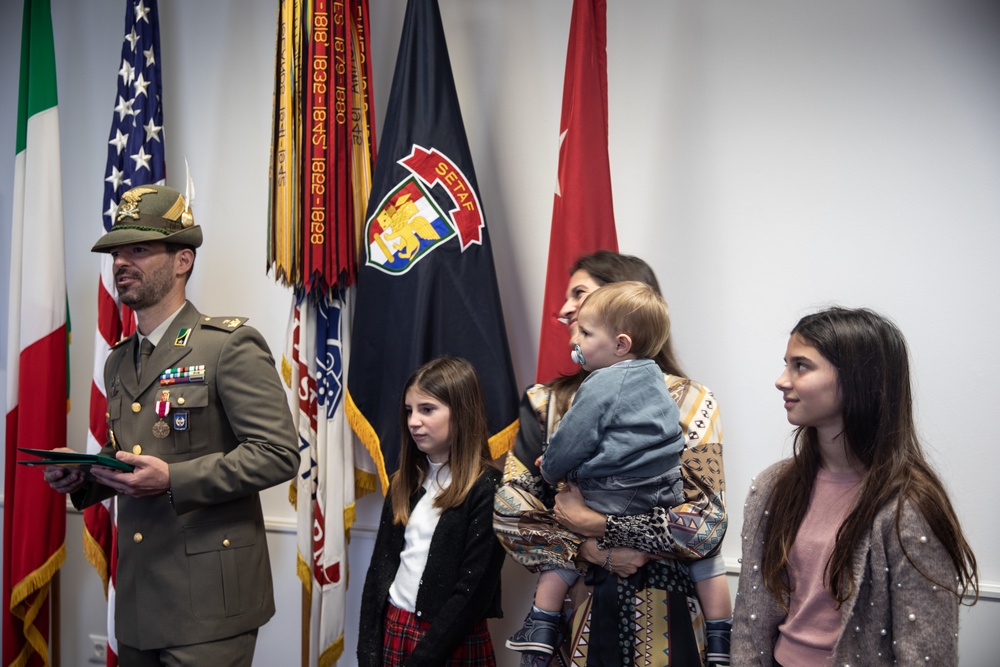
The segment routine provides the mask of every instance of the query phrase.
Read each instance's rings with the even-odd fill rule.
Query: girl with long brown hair
[[[802,318],[792,331],[785,357],[786,367],[775,384],[782,393],[788,421],[797,427],[793,457],[771,466],[753,480],[745,510],[742,563],[732,637],[732,664],[794,667],[802,665],[856,664],[860,657],[865,665],[918,664],[957,664],[958,607],[965,593],[979,594],[976,562],[943,485],[923,455],[914,424],[907,349],[902,333],[891,321],[867,309],[831,308]]]
[[[490,458],[485,411],[480,384],[474,368],[462,358],[442,357],[426,363],[411,376],[404,388],[400,415],[402,438],[399,467],[392,477],[362,595],[357,663],[362,666],[494,666],[496,658],[485,619],[500,616],[500,575],[504,553],[491,528],[493,497],[501,477]]]

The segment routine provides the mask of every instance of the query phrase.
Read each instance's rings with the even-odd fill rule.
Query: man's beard
[[[136,273],[126,272],[126,275],[133,279],[132,284],[123,292],[122,288],[118,288],[119,300],[134,310],[142,310],[150,307],[160,302],[170,291],[172,287],[172,277],[169,264],[168,264],[150,273],[143,275]]]

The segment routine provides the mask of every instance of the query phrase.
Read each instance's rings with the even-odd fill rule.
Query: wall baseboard
[[[294,518],[269,516],[265,515],[265,525],[268,533],[295,535],[297,531],[297,526]],[[993,600],[1000,601],[1000,582],[980,581],[979,596],[980,600]],[[377,532],[377,526],[368,526],[356,524],[350,528],[353,536],[362,536],[373,540]],[[740,565],[737,559],[725,558],[727,576],[738,577],[740,570]],[[67,499],[67,513],[82,514],[70,503]],[[0,495],[0,509],[3,505],[3,499]],[[972,599],[967,594],[966,599]]]

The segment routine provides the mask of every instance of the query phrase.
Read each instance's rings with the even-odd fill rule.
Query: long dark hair
[[[659,284],[650,266],[643,260],[637,257],[606,250],[599,250],[593,253],[579,257],[567,273],[571,276],[579,270],[586,271],[600,286],[623,281],[637,281],[647,284],[662,296]],[[562,414],[568,409],[569,401],[587,375],[587,371],[581,369],[574,375],[564,376],[551,381],[546,385],[552,393],[558,413]],[[658,353],[653,358],[664,373],[680,376],[684,376],[673,350],[670,336]]]
[[[873,525],[876,514],[889,503],[895,503],[897,536],[904,504],[910,502],[923,515],[951,558],[962,596],[971,588],[978,599],[978,576],[976,559],[963,534],[960,524],[943,485],[925,458],[914,426],[907,346],[900,330],[888,319],[868,309],[847,309],[834,307],[802,318],[792,331],[818,350],[836,369],[842,405],[843,444],[866,468],[854,508],[837,531],[834,549],[827,566],[831,590],[839,605],[853,595],[852,560],[855,547]],[[820,461],[817,429],[802,425],[796,430],[793,460],[777,477],[768,504],[769,520],[765,530],[762,565],[765,586],[786,609],[790,590],[784,573],[789,553],[805,514]],[[924,577],[950,591],[956,591],[955,582],[939,573],[920,572]]]
[[[451,484],[434,499],[434,506],[443,509],[456,507],[463,502],[476,481],[485,469],[492,464],[488,443],[487,421],[480,383],[474,367],[465,359],[444,356],[426,363],[411,375],[404,387],[400,408],[401,446],[398,469],[392,476],[389,491],[393,507],[394,523],[404,525],[408,522],[411,497],[424,483],[429,467],[427,456],[418,449],[409,431],[405,400],[407,390],[414,388],[438,400],[450,409],[449,435],[450,439],[449,465],[451,472]]]

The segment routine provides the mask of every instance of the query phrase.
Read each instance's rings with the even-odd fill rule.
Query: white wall
[[[751,3],[615,0],[608,6],[611,162],[621,249],[646,258],[658,273],[671,306],[676,347],[689,374],[712,387],[723,407],[732,534],[723,549],[729,565],[736,568],[743,501],[750,475],[789,452],[788,429],[774,386],[789,329],[805,312],[830,303],[872,307],[893,317],[908,336],[913,361],[919,426],[970,536],[990,598],[963,614],[962,665],[995,665],[995,629],[1000,626],[1000,530],[989,512],[1000,504],[996,475],[1000,459],[988,416],[1000,400],[997,298],[1000,240],[1000,5],[990,0],[844,0],[840,2],[763,0]],[[195,210],[206,237],[190,287],[190,297],[204,312],[249,316],[275,350],[281,350],[290,296],[265,276],[265,234],[276,0],[172,0],[160,6],[168,181],[181,184],[186,156],[198,189]],[[441,0],[445,29],[494,247],[516,375],[523,386],[533,379],[553,184],[570,0]],[[68,276],[73,325],[71,443],[84,448],[98,261],[88,250],[99,232],[104,161],[124,19],[124,2],[53,0],[61,117]],[[266,494],[279,613],[261,632],[256,665],[279,665],[298,652],[299,604],[291,510],[281,487]],[[99,583],[81,555],[79,515],[71,515],[68,531],[69,562],[63,571],[63,665],[84,665],[90,633],[103,634]],[[6,255],[9,237],[21,2],[0,2],[0,156],[0,237]],[[383,119],[405,3],[371,0],[374,83],[378,121]],[[351,548],[352,611],[369,557],[379,498],[362,499]],[[515,627],[529,599],[532,579],[509,562],[504,574],[506,619],[493,625],[497,639]],[[6,274],[0,285],[1,345],[6,346]],[[352,613],[344,664],[353,664],[356,627]],[[517,664],[501,647],[501,664]]]

